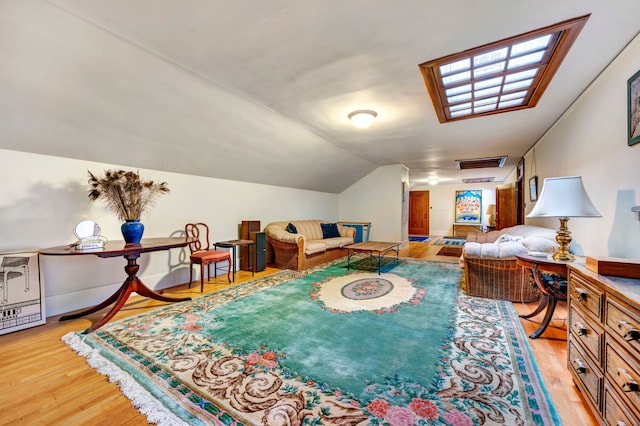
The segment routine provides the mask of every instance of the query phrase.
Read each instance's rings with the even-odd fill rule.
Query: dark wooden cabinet
[[[260,232],[260,221],[255,220],[247,221],[242,221],[240,227],[240,239],[244,239],[247,240],[251,239],[251,232]],[[250,253],[249,250],[255,250],[255,243],[253,247],[243,246],[240,249],[240,269],[245,270],[249,268],[249,255],[255,256],[255,253]]]

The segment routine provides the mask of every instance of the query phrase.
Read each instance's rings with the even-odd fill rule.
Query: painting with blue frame
[[[482,190],[456,190],[455,207],[455,223],[472,224],[480,224],[482,217]]]

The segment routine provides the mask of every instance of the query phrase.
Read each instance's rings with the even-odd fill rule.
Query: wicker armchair
[[[537,301],[541,295],[538,287],[532,287],[527,280],[522,279],[523,269],[517,265],[517,258],[490,258],[464,257],[464,265],[465,287],[463,288],[468,295],[523,303]]]
[[[519,225],[513,227],[487,233],[468,233],[461,260],[465,278],[463,288],[468,295],[496,299],[527,303],[538,300],[541,294],[537,286],[532,286],[529,279],[523,279],[523,272],[521,267],[517,265],[515,254],[530,251],[553,251],[557,246],[555,239],[555,230],[527,225]],[[494,245],[494,242],[504,237],[512,236],[522,238],[516,242],[511,240]]]

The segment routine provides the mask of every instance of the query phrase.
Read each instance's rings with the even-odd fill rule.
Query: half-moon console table
[[[75,319],[96,312],[113,304],[111,310],[99,321],[82,332],[86,334],[96,330],[105,324],[123,307],[131,293],[135,292],[139,295],[166,302],[178,302],[190,300],[192,298],[170,298],[159,294],[146,287],[136,275],[140,267],[136,261],[142,253],[166,250],[187,246],[190,240],[183,237],[174,237],[170,238],[155,238],[143,239],[139,244],[127,244],[123,241],[109,241],[101,248],[80,250],[69,246],[58,246],[39,250],[39,254],[46,255],[94,255],[101,258],[106,258],[123,256],[127,260],[127,264],[124,268],[128,276],[121,287],[112,295],[100,304],[82,311],[60,317],[60,321]]]

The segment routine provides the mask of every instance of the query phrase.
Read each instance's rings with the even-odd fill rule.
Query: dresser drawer
[[[613,426],[640,426],[638,418],[635,414],[631,414],[621,401],[615,391],[613,391],[607,382],[604,387],[604,398],[603,415],[606,425]]]
[[[602,373],[599,368],[594,367],[592,362],[581,350],[578,344],[570,338],[568,349],[568,367],[571,371],[573,377],[579,381],[579,387],[587,393],[584,396],[591,400],[591,404],[597,408],[601,407],[602,387],[603,380]]]
[[[622,347],[630,353],[640,359],[640,316],[637,312],[633,312],[623,304],[611,298],[607,298],[605,316],[605,322],[609,332],[617,336]]]
[[[572,305],[569,312],[569,326],[571,335],[575,342],[579,342],[584,350],[598,366],[602,365],[603,355],[603,347],[604,341],[603,328],[599,325],[594,323],[581,314],[579,310]]]
[[[607,379],[611,387],[617,391],[625,405],[631,407],[640,407],[640,367],[635,359],[623,350],[619,348],[614,340],[608,336],[605,340],[605,368]]]
[[[570,271],[569,276],[569,295],[571,302],[583,312],[588,312],[596,321],[601,322],[602,320],[602,310],[603,292],[593,284],[590,280],[574,271]]]

